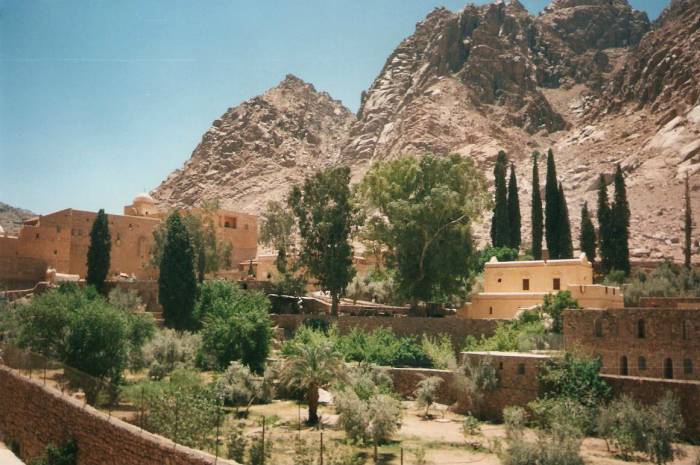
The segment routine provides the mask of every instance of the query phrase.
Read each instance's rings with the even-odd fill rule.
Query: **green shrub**
[[[235,423],[231,428],[226,439],[227,458],[235,461],[240,464],[243,463],[247,446],[247,439],[244,434],[243,423]]]
[[[301,438],[299,438],[295,443],[293,462],[294,465],[313,465],[316,463],[316,459],[319,453],[318,450],[318,446],[314,443]]]
[[[696,297],[700,296],[700,274],[694,270],[690,271],[669,261],[662,263],[648,274],[641,272],[631,278],[623,287],[625,303],[626,306],[638,306],[640,297]]]
[[[489,262],[494,255],[499,262],[517,261],[519,252],[517,249],[513,249],[506,247],[491,247],[486,248],[480,252],[477,267],[477,271],[480,272],[484,270],[485,264]]]
[[[176,370],[171,375],[169,381],[147,381],[130,387],[127,391],[127,396],[144,411],[144,428],[154,433],[167,437],[180,444],[191,447],[203,449],[211,446],[211,433],[216,425],[218,403],[211,389],[205,386],[201,377],[198,373],[185,370]]]
[[[424,417],[428,417],[430,408],[437,399],[438,392],[440,387],[444,381],[442,377],[432,376],[423,379],[417,383],[417,386],[414,392],[414,395],[416,399],[417,406],[421,408],[425,408]]]
[[[340,445],[336,445],[335,447],[329,448],[324,458],[324,463],[331,465],[362,465],[365,463],[365,459],[350,446]]]
[[[382,366],[405,367],[432,367],[432,362],[421,346],[413,337],[397,337],[390,329],[380,328],[370,332],[366,332],[359,329],[354,329],[347,335],[338,337],[338,343],[339,349],[347,361],[365,362]]]
[[[352,442],[360,444],[364,444],[371,440],[376,444],[381,444],[389,440],[398,429],[401,416],[401,405],[399,401],[390,395],[381,393],[376,385],[371,395],[367,398],[362,399],[350,385],[345,388],[336,393],[335,400],[336,410],[339,414],[338,423]],[[362,392],[367,389],[363,387]]]
[[[464,420],[462,424],[462,431],[465,436],[473,436],[477,435],[481,433],[481,425],[478,419],[471,415],[467,415]]]
[[[451,340],[449,336],[445,334],[441,334],[434,337],[423,335],[421,342],[421,347],[431,361],[434,368],[439,369],[452,369],[457,365],[454,348]]]
[[[577,301],[571,297],[571,292],[567,290],[565,291],[560,291],[553,295],[549,294],[545,295],[543,303],[541,307],[542,312],[547,315],[552,319],[552,331],[557,334],[562,334],[563,324],[562,311],[566,309],[575,309],[580,308]]]
[[[181,332],[171,329],[163,329],[158,331],[153,339],[144,346],[144,362],[148,369],[149,377],[155,379],[161,379],[167,376],[175,370],[180,369],[189,369],[194,368],[195,360],[201,344],[201,336],[198,334],[193,334],[186,331]]]
[[[336,391],[341,391],[347,389],[352,389],[359,398],[364,401],[368,401],[372,396],[380,394],[393,394],[393,380],[384,368],[369,364],[363,364],[358,366],[350,368],[347,372],[346,378],[337,382],[335,388]]]
[[[477,416],[481,416],[484,398],[487,392],[494,390],[498,385],[498,379],[496,371],[489,357],[485,357],[475,361],[468,359],[458,368],[454,371],[455,379],[455,384],[466,393],[469,404],[470,413]]]
[[[596,409],[611,398],[611,388],[600,376],[601,363],[600,359],[568,352],[562,357],[550,359],[541,369],[538,376],[544,397],[557,398],[562,397],[577,401],[586,407]]]
[[[268,312],[270,302],[262,293],[242,291],[235,284],[225,281],[207,281],[201,287],[201,294],[196,306],[196,312],[203,320],[201,349],[198,359],[200,364],[205,367],[222,370],[229,366],[231,361],[240,361],[256,373],[262,373],[265,361],[269,353],[272,334],[272,327]]]
[[[272,398],[273,394],[267,391],[273,386],[271,381],[266,382],[263,377],[256,376],[251,372],[249,368],[239,362],[231,362],[228,368],[217,378],[214,388],[217,398],[221,399],[228,404],[235,406],[237,411],[239,407],[245,407],[246,414],[253,403],[266,401]]]
[[[550,431],[560,430],[561,431],[568,430],[572,436],[577,432],[590,434],[594,432],[596,420],[596,410],[585,406],[577,400],[564,397],[548,397],[529,402],[528,406],[533,424],[542,429]]]
[[[54,446],[52,443],[47,445],[42,456],[31,461],[29,465],[76,465],[78,449],[75,441],[70,441],[60,446]]]
[[[266,437],[264,441],[261,436],[259,437],[254,437],[250,442],[250,446],[248,452],[248,460],[247,465],[262,465],[265,463],[270,463],[270,459],[272,455],[273,447],[273,442],[271,437]]]
[[[654,406],[646,407],[626,396],[620,398],[613,401],[599,412],[597,427],[598,434],[605,438],[608,447],[613,446],[623,458],[627,459],[631,458],[634,452],[645,452],[655,464],[662,465],[673,459],[676,453],[673,447],[673,442],[678,440],[683,427],[683,420],[681,415],[678,401],[670,393],[666,393]]]

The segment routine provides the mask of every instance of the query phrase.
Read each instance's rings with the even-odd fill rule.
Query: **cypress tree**
[[[160,262],[159,287],[159,302],[163,308],[163,314],[166,326],[179,330],[188,330],[194,328],[193,313],[197,291],[197,282],[195,270],[195,253],[190,235],[179,214],[175,212],[168,217],[166,224],[166,233]]]
[[[559,219],[559,215],[561,208],[559,197],[559,191],[556,170],[553,153],[549,148],[547,160],[547,167],[545,191],[545,236],[550,259],[556,259],[560,258],[559,245],[560,241],[558,228],[561,223]]]
[[[571,229],[567,205],[562,185],[560,182],[558,191],[559,205],[559,211],[558,216],[559,224],[557,228],[557,232],[559,240],[557,248],[558,254],[558,258],[563,259],[568,259],[573,258],[573,250]]]
[[[692,227],[693,227],[691,206],[690,197],[689,179],[686,173],[685,182],[685,207],[684,230],[685,237],[684,258],[685,266],[689,271],[691,268],[691,243]]]
[[[624,179],[620,165],[618,164],[614,177],[615,193],[613,206],[611,206],[610,225],[610,230],[612,242],[613,258],[612,265],[613,269],[624,271],[628,275],[630,271],[629,250],[629,233],[630,211],[626,195],[626,189]]]
[[[584,202],[581,211],[581,217],[579,241],[579,247],[581,251],[585,253],[588,259],[592,263],[594,263],[596,255],[596,235],[595,228],[591,219],[589,211],[588,212],[587,202]]]
[[[540,191],[538,164],[539,153],[534,151],[533,156],[532,185],[531,216],[532,250],[532,254],[535,260],[542,260],[543,220],[542,201]]]
[[[510,232],[508,210],[508,204],[506,182],[507,160],[505,151],[499,151],[496,163],[494,167],[494,176],[495,192],[494,205],[491,228],[491,233],[492,245],[495,247],[508,247],[510,242]]]
[[[597,207],[597,218],[599,227],[598,232],[598,239],[602,268],[604,273],[608,273],[612,267],[611,233],[610,232],[610,208],[608,200],[607,185],[604,175],[600,174]]]
[[[518,188],[514,164],[511,163],[507,202],[509,222],[509,247],[513,249],[519,250],[521,243],[521,214],[520,210]]]
[[[87,284],[95,286],[100,292],[104,292],[104,284],[109,272],[110,266],[111,244],[111,239],[108,222],[108,218],[103,209],[100,209],[93,223],[90,234],[90,242],[87,254],[87,273],[86,280]]]

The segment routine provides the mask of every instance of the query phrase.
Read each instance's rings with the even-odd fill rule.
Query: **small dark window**
[[[499,370],[502,370],[503,368],[503,362],[499,362]]]
[[[501,283],[502,281],[501,277],[500,279],[499,277],[497,280],[498,283]]]
[[[40,238],[40,234],[38,233],[36,233],[35,238],[35,239],[39,239]]]
[[[664,378],[669,379],[673,379],[674,375],[673,374],[673,364],[672,359],[668,358],[664,360]]]
[[[53,253],[55,255],[57,255],[57,250],[54,250]]]
[[[622,356],[620,360],[620,375],[627,376],[628,374],[628,363],[627,358],[626,356]]]
[[[493,307],[489,307],[489,314],[492,315],[493,313]]]
[[[523,363],[518,363],[516,371],[517,375],[524,375],[525,373],[525,364]]]
[[[267,278],[268,280],[272,278],[272,274],[271,273],[267,273]]]
[[[646,327],[645,322],[643,319],[639,319],[637,323],[637,337],[641,339],[645,338],[646,336]]]
[[[522,283],[523,290],[530,290],[529,279],[524,279],[523,278]]]
[[[603,325],[601,320],[597,319],[594,323],[594,333],[596,337],[603,337]]]
[[[560,278],[554,278],[553,281],[553,289],[556,290],[560,290]]]
[[[693,364],[691,359],[684,359],[683,363],[684,369],[684,374],[689,375],[693,373]]]
[[[646,357],[640,356],[638,358],[638,370],[641,371],[645,371],[647,368],[646,359],[644,358]]]

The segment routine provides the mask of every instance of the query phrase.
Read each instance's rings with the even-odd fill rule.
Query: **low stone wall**
[[[149,433],[135,426],[109,416],[69,396],[63,396],[59,391],[42,386],[39,381],[27,378],[4,366],[0,366],[0,438],[5,442],[19,445],[21,458],[26,462],[42,454],[47,443],[61,444],[73,438],[78,445],[78,465],[194,465],[235,464],[235,462],[218,459],[208,454],[179,445],[160,436]]]
[[[463,353],[463,357],[476,362],[487,357],[496,370],[499,382],[496,389],[484,394],[483,403],[479,408],[480,412],[472,412],[485,419],[496,420],[501,420],[503,408],[510,406],[525,406],[531,401],[537,399],[539,392],[539,384],[537,375],[541,364],[549,358],[538,354],[506,353],[497,352],[488,354],[475,352]],[[443,370],[400,368],[389,368],[388,373],[392,376],[395,390],[404,397],[412,397],[419,381],[430,376],[438,376],[444,380],[438,393],[438,402],[452,406],[455,411],[462,413],[466,413],[473,409],[469,397],[464,388],[455,382],[455,376],[451,371]]]
[[[700,309],[700,298],[692,297],[641,297],[639,300],[639,307],[657,308],[669,308],[692,309]]]
[[[285,331],[285,337],[291,337],[298,327],[307,319],[316,319],[325,321],[330,325],[336,325],[341,334],[345,334],[356,328],[371,331],[382,327],[391,329],[399,336],[415,336],[445,334],[449,335],[456,350],[462,349],[466,337],[471,335],[477,338],[482,336],[490,337],[494,332],[499,320],[473,320],[456,317],[433,318],[423,317],[416,317],[346,316],[334,317],[326,315],[282,314],[272,316],[273,322]]]
[[[645,404],[652,404],[658,401],[666,392],[670,392],[679,400],[682,414],[685,422],[685,433],[687,437],[696,440],[700,439],[700,381],[675,380],[609,375],[602,375],[603,379],[613,387],[614,396],[625,394]]]

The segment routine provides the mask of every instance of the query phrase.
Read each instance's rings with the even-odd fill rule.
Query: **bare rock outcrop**
[[[313,86],[292,75],[288,75],[280,84],[264,93],[228,110],[214,122],[183,167],[172,173],[153,193],[155,199],[166,206],[180,206],[193,205],[205,200],[220,200],[222,207],[255,212],[260,211],[268,200],[282,198],[291,185],[303,180],[304,175],[321,167],[337,162],[341,147],[355,118],[353,114],[338,101],[333,99],[326,92],[317,92]]]

